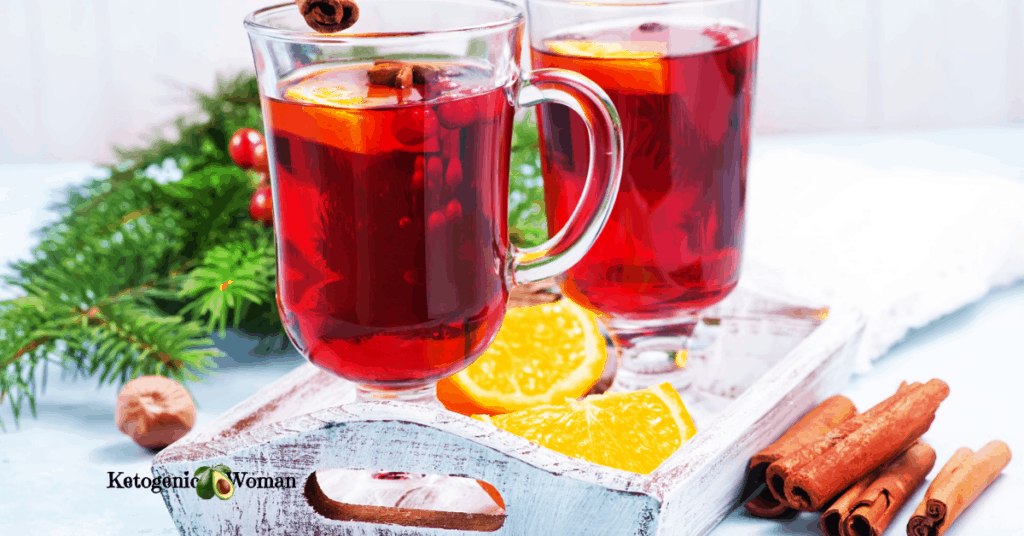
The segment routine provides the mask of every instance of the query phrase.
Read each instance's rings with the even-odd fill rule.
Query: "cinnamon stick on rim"
[[[913,384],[860,415],[850,418],[824,437],[804,446],[795,453],[771,464],[767,471],[768,486],[787,503],[800,510],[818,511],[831,499],[876,468],[888,462],[907,449],[930,427],[939,404],[949,395],[948,384],[935,378],[926,384]]]
[[[963,463],[961,468],[955,470],[942,482],[936,486],[934,493],[926,497],[927,509],[935,531],[935,536],[941,536],[949,527],[998,476],[1011,460],[1011,452],[1007,444],[1001,441],[991,441]],[[939,520],[932,517],[931,512],[943,514]]]
[[[907,500],[921,483],[934,465],[936,458],[935,451],[926,443],[918,442],[881,471],[880,475],[860,496],[845,523],[845,536],[880,536]]]
[[[852,402],[844,396],[837,395],[827,399],[805,415],[777,440],[754,456],[750,462],[748,472],[748,482],[755,480],[763,481],[767,467],[777,460],[799,449],[804,445],[822,437],[838,425],[856,414],[857,410]],[[767,487],[762,493],[744,505],[752,515],[764,518],[777,518],[793,509],[775,497]]]
[[[307,24],[313,29],[321,33],[333,33],[347,29],[357,22],[359,15],[359,9],[354,0],[296,0],[297,5]]]
[[[927,489],[925,496],[908,522],[907,532],[908,536],[929,536],[933,522],[927,515],[927,498],[932,496],[936,488],[943,482],[955,471],[961,469],[963,464],[974,454],[971,449],[964,447],[957,450],[951,458],[940,470]]]

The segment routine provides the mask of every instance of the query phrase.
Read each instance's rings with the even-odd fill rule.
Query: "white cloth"
[[[838,306],[855,307],[867,316],[867,327],[857,355],[856,371],[869,371],[871,362],[903,338],[910,329],[921,327],[978,299],[995,287],[1009,284],[1024,277],[1024,181],[975,173],[939,173],[909,168],[881,171],[854,160],[806,154],[796,150],[774,150],[751,162],[748,185],[744,281],[755,287]]]

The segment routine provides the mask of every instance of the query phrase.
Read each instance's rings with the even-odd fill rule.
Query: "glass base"
[[[687,355],[691,352],[700,351],[710,346],[717,339],[720,320],[712,318],[702,318],[695,315],[658,323],[636,323],[613,320],[606,323],[609,333],[619,355],[619,365],[611,391],[635,391],[665,382],[670,383],[678,392],[689,388],[693,382],[692,372],[686,368]]]
[[[356,385],[356,402],[381,401],[396,401],[413,403],[423,405],[440,405],[436,395],[436,382],[432,382],[427,385],[403,389],[384,389],[361,385]]]

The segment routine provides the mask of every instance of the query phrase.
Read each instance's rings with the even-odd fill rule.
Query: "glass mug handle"
[[[519,107],[525,107],[545,103],[554,103],[566,105],[582,116],[587,126],[590,148],[588,176],[578,204],[562,229],[553,237],[539,246],[520,249],[513,248],[513,280],[515,284],[527,283],[555,276],[567,270],[577,263],[593,245],[611,214],[619,188],[623,163],[623,134],[618,113],[606,93],[592,81],[577,73],[561,69],[538,69],[525,75],[519,94]]]

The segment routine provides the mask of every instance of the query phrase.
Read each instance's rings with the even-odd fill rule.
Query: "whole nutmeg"
[[[186,434],[192,427],[195,421],[195,406],[192,398],[186,389],[174,380],[159,376],[143,376],[132,380],[125,384],[118,396],[116,410],[116,419],[119,429],[141,446],[150,449],[159,449],[169,445]]]

